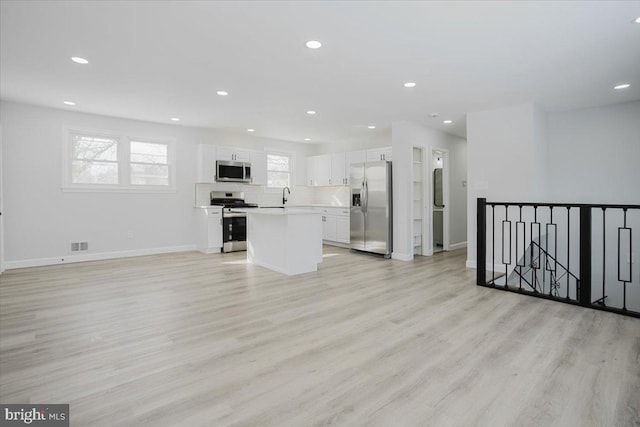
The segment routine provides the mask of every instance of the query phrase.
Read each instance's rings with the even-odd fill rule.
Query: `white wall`
[[[0,112],[2,126],[4,187],[5,257],[8,268],[73,260],[68,245],[73,241],[89,241],[90,254],[107,256],[190,249],[194,248],[195,238],[193,215],[197,143],[210,143],[258,149],[268,148],[295,152],[298,162],[303,163],[310,147],[304,145],[173,125],[166,125],[44,108],[2,101]],[[61,192],[62,162],[62,126],[109,130],[141,137],[176,139],[176,192],[162,194]]]
[[[414,146],[422,147],[428,152],[433,149],[448,150],[450,220],[449,227],[451,244],[463,243],[466,239],[466,217],[467,205],[466,188],[462,184],[467,175],[466,146],[466,140],[411,122],[399,121],[392,124],[393,165],[394,241],[394,257],[400,259],[413,259],[412,214],[413,205],[412,190],[412,172],[413,150]],[[428,175],[425,185],[432,186],[432,177]],[[423,236],[423,241],[430,241],[432,236]]]
[[[640,101],[601,107],[545,114],[531,104],[469,114],[467,118],[469,195],[468,200],[468,266],[476,266],[476,197],[485,197],[490,201],[609,203],[640,204]]]
[[[488,111],[467,114],[467,128],[468,168],[467,172],[468,186],[467,221],[467,265],[475,268],[476,258],[476,224],[477,198],[484,197],[491,201],[499,202],[522,201],[540,201],[544,183],[545,132],[544,115],[531,103]]]
[[[547,199],[553,201],[591,203],[613,203],[640,204],[640,102],[632,102],[601,107],[548,114],[548,138],[549,142],[548,165],[548,179],[553,184],[548,186]]]
[[[391,127],[371,130],[365,129],[367,134],[347,139],[337,142],[333,142],[313,144],[311,150],[313,151],[311,155],[318,155],[322,154],[344,152],[375,148],[392,146],[392,136]]]

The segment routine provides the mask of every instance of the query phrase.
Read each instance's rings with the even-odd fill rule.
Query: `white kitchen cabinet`
[[[390,162],[392,159],[392,147],[384,147],[380,148],[366,150],[366,161],[368,162],[385,160]]]
[[[337,230],[336,226],[337,224],[337,220],[336,216],[332,215],[326,215],[322,214],[322,222],[323,240],[336,241],[337,235]]]
[[[307,157],[306,160],[306,176],[307,174],[306,185],[308,186],[312,186],[314,185],[313,181],[315,172],[315,161],[314,157]]]
[[[223,146],[219,146],[217,149],[216,160],[247,162],[251,162],[251,151],[232,147]]]
[[[348,244],[350,241],[350,213],[349,208],[343,207],[322,207],[316,209],[322,214],[323,234],[323,240],[325,240],[327,244],[337,243]]]
[[[312,186],[326,186],[331,184],[331,155],[326,155],[312,156],[307,158],[307,185]]]
[[[253,151],[250,153],[251,171],[251,184],[258,185],[267,185],[267,153],[260,151]]]
[[[350,168],[352,164],[360,163],[364,163],[366,160],[366,150],[356,150],[358,151],[353,151],[345,153],[345,172],[346,184],[349,185],[350,183]]]
[[[347,214],[347,216],[336,216],[336,241],[347,244],[350,243],[350,218]]]
[[[197,182],[204,183],[210,183],[215,182],[215,176],[216,172],[215,168],[216,156],[216,146],[208,144],[199,144],[197,148],[197,162],[196,166]]]
[[[330,185],[346,185],[348,181],[347,179],[346,166],[346,159],[345,153],[331,153],[331,178]]]
[[[220,253],[223,245],[222,238],[222,206],[211,206],[213,207],[200,208],[196,208],[197,222],[198,226],[197,247],[199,251],[206,254],[216,253]]]

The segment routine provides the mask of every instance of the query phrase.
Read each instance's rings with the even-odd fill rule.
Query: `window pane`
[[[274,171],[289,171],[289,156],[274,155],[270,154],[267,157],[267,170]]]
[[[95,162],[79,160],[74,160],[72,163],[72,183],[89,184],[118,184],[118,167],[116,163],[100,162]]]
[[[289,176],[290,176],[288,172],[274,172],[270,171],[268,174],[268,184],[267,182],[268,187],[289,187]]]
[[[130,161],[140,163],[163,164],[168,164],[167,148],[168,149],[167,144],[157,143],[138,142],[132,141],[130,148]]]
[[[73,159],[96,160],[117,161],[117,140],[106,138],[77,135],[73,137]]]
[[[138,185],[162,185],[166,186],[169,185],[169,167],[166,165],[134,164],[133,164],[130,167],[131,184]]]

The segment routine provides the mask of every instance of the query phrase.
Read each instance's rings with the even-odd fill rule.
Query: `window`
[[[277,187],[281,188],[290,186],[291,168],[291,159],[289,155],[279,154],[267,154],[267,187]]]
[[[131,141],[130,146],[130,174],[131,184],[136,185],[169,185],[168,144]]]
[[[85,135],[72,135],[72,166],[71,180],[73,184],[118,184],[118,142],[116,139],[104,137],[96,137]]]
[[[131,138],[98,131],[66,130],[63,149],[65,169],[63,176],[63,189],[73,191],[145,191],[175,191],[174,142],[162,141],[154,141],[143,138]]]

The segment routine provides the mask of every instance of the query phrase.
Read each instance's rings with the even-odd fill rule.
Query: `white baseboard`
[[[196,251],[196,245],[183,245],[181,246],[165,247],[133,250],[110,252],[95,253],[78,255],[68,255],[57,257],[31,259],[12,261],[6,261],[5,266],[6,270],[42,266],[81,262],[101,260],[121,258],[179,252]]]
[[[449,250],[455,250],[465,248],[467,247],[467,242],[465,241],[463,242],[461,242],[449,245]]]
[[[393,252],[392,255],[392,259],[404,261],[412,261],[414,257],[414,255],[412,254],[407,254],[403,253]]]
[[[495,267],[492,263],[488,262],[486,265],[486,270],[489,271],[493,271],[495,270],[496,272],[505,273],[505,268],[504,264],[495,264]],[[466,268],[476,269],[477,267],[477,262],[474,260],[467,260],[466,263]]]

